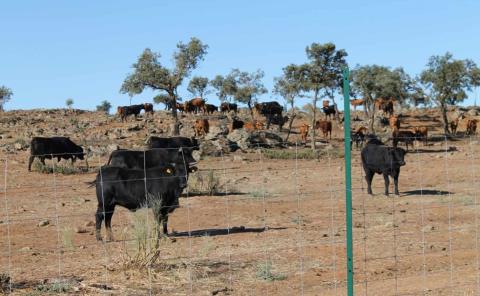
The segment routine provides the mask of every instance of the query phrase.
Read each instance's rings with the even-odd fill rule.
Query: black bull
[[[79,146],[72,141],[67,137],[53,137],[49,138],[43,137],[34,137],[31,142],[30,149],[31,154],[29,158],[28,171],[31,171],[31,166],[35,157],[39,158],[43,165],[45,165],[45,159],[57,158],[57,162],[63,159],[71,159],[72,163],[75,162],[76,158],[83,160],[85,154],[82,147]],[[88,168],[88,163],[85,157],[86,164]]]
[[[390,147],[384,145],[380,145],[379,141],[369,141],[364,149],[362,149],[361,154],[362,163],[368,187],[368,194],[372,194],[371,184],[375,173],[383,175],[385,184],[385,195],[389,194],[388,187],[389,189],[389,176],[392,176],[394,180],[395,190],[395,194],[399,196],[398,185],[398,180],[400,172],[400,167],[405,165],[404,157],[406,153],[405,149]]]

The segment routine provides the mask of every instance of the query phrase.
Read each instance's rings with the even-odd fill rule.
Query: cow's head
[[[393,148],[389,149],[390,156],[392,157],[392,161],[395,165],[396,166],[404,166],[406,163],[404,159],[405,155],[407,152],[402,148],[396,147],[398,148]]]

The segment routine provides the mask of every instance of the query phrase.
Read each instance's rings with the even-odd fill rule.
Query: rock
[[[282,146],[283,140],[281,137],[276,134],[272,132],[264,131],[254,131],[250,136],[248,139],[249,142],[251,147],[277,147]]]
[[[23,252],[27,252],[31,250],[32,248],[27,246],[27,247],[20,248],[19,251]]]
[[[86,229],[82,227],[77,226],[74,228],[74,232],[77,233],[87,233],[87,230]]]
[[[236,143],[237,146],[244,151],[251,147],[249,145],[249,140],[250,134],[246,131],[242,129],[236,129],[227,135],[227,139],[232,142]]]
[[[211,126],[209,130],[209,133],[205,136],[205,140],[211,140],[216,139],[220,136],[224,136],[228,135],[228,129],[226,126],[222,125],[223,126]]]
[[[225,138],[221,137],[216,140],[207,141],[203,141],[200,143],[200,147],[199,151],[201,156],[211,156],[218,157],[223,155],[228,152],[232,151],[232,147],[235,147],[236,145]]]
[[[108,148],[106,148],[109,153],[119,149],[119,146],[115,144],[111,144],[106,147]]]
[[[234,155],[233,158],[234,161],[244,161],[245,159],[246,158],[240,155]]]
[[[467,113],[472,116],[476,116],[478,115],[478,111],[475,109],[470,109]]]
[[[15,151],[16,150],[23,150],[23,145],[21,143],[17,142],[14,144]]]
[[[85,223],[84,226],[85,227],[90,227],[95,226],[95,222],[91,221],[89,221]]]
[[[43,227],[46,226],[50,224],[50,221],[48,220],[44,220],[40,222],[36,225],[39,227]]]

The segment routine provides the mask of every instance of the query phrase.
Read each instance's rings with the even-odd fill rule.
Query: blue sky
[[[14,93],[13,99],[5,105],[6,109],[53,108],[64,107],[67,98],[73,98],[75,108],[92,109],[104,98],[115,106],[129,104],[129,97],[119,93],[120,86],[141,52],[147,47],[162,54],[162,62],[170,67],[172,53],[178,41],[187,42],[193,35],[209,45],[208,55],[192,74],[211,78],[218,74],[227,74],[233,67],[250,72],[260,68],[266,72],[264,82],[269,91],[261,100],[272,99],[273,78],[281,74],[281,69],[288,64],[306,62],[305,47],[313,42],[332,42],[349,53],[348,60],[351,67],[360,64],[376,64],[394,67],[403,66],[409,74],[415,75],[422,71],[430,55],[452,52],[455,58],[470,58],[480,65],[480,1],[306,1],[220,1],[215,0],[167,1],[20,1],[3,1],[0,7],[0,34],[2,38],[0,54],[0,84],[10,87]],[[132,98],[132,103],[150,102],[155,93],[145,92]],[[190,97],[186,91],[187,79],[180,90],[180,95],[185,98]],[[218,103],[215,94],[207,96],[209,102]],[[472,102],[476,94],[472,93],[467,104]],[[480,89],[476,95],[480,104]]]

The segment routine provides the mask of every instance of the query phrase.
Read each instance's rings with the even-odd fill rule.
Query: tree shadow
[[[403,192],[402,193],[403,196],[420,195],[445,195],[452,194],[451,192],[447,191],[431,189],[425,189],[423,190],[414,190]]]
[[[446,150],[444,149],[419,149],[411,150],[407,151],[411,154],[418,153],[439,153],[452,152],[457,151],[457,149],[453,147],[448,147],[450,148]]]
[[[268,230],[281,230],[288,229],[285,227],[270,227],[266,228],[262,227],[256,228],[247,228],[243,226],[238,226],[240,227],[223,228],[207,229],[195,230],[188,232],[175,232],[168,235],[171,237],[192,237],[213,236],[217,236],[233,234],[240,233],[261,233]]]
[[[240,192],[232,191],[230,192],[215,192],[210,194],[209,192],[194,192],[182,193],[180,197],[183,198],[197,197],[204,196],[211,196],[220,197],[232,195],[246,195],[248,194],[244,192]]]

